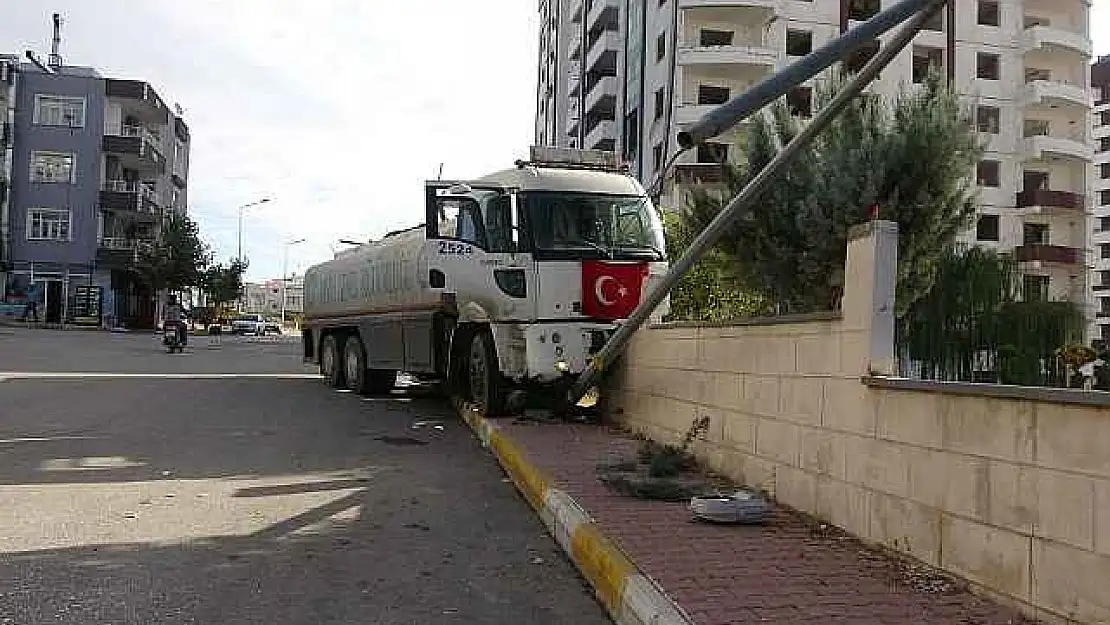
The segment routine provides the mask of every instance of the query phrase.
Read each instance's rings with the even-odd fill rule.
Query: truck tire
[[[395,386],[397,375],[396,371],[388,370],[368,369],[365,349],[360,338],[352,337],[345,342],[343,363],[346,385],[349,390],[365,396],[388,394]]]
[[[329,333],[322,339],[320,350],[320,372],[330,386],[339,389],[345,388],[344,370],[341,364],[340,338],[334,333]]]
[[[505,385],[501,374],[493,344],[492,337],[488,331],[479,330],[473,333],[467,359],[466,367],[469,396],[475,407],[485,416],[497,416],[503,412],[505,401]]]

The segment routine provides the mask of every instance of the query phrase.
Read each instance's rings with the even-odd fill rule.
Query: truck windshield
[[[649,199],[645,197],[563,192],[533,192],[522,194],[522,201],[536,254],[562,258],[587,257],[627,258],[663,260],[665,245],[662,225]]]

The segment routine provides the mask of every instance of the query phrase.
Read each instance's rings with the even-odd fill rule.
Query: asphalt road
[[[600,624],[609,622],[590,591],[489,456],[442,402],[412,393],[372,399],[330,391],[301,364],[297,343],[224,339],[222,348],[211,349],[199,338],[184,355],[165,355],[154,336],[0,329],[0,625],[67,624],[399,624],[460,623]]]

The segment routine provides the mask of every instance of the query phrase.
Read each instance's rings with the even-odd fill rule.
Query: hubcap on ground
[[[472,399],[482,407],[488,406],[488,379],[484,343],[480,337],[475,337],[472,343],[469,364],[469,377]]]

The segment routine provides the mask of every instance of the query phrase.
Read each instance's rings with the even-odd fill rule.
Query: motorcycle
[[[167,352],[173,354],[175,351],[183,354],[184,346],[181,335],[181,329],[171,324],[165,324],[163,327],[163,345],[167,347]]]

